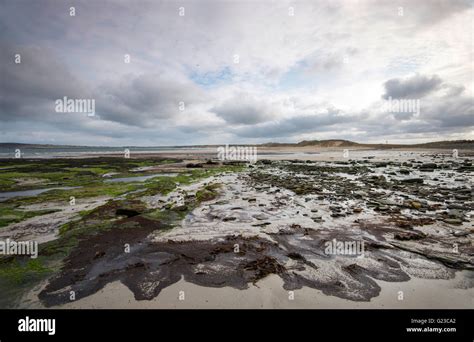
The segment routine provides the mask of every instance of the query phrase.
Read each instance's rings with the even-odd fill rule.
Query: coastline
[[[131,199],[140,204],[132,208],[139,213],[150,209],[163,212],[176,205],[181,192],[194,196],[209,184],[218,183],[225,186],[203,202],[199,202],[179,221],[174,222],[175,228],[162,232],[153,227],[154,221],[145,221],[141,235],[126,237],[149,242],[148,252],[134,256],[133,268],[118,268],[118,272],[139,272],[126,282],[139,282],[133,292],[118,280],[110,279],[82,298],[70,303],[55,299],[55,292],[47,288],[49,281],[43,282],[22,296],[17,307],[88,308],[314,308],[468,308],[473,306],[474,290],[473,271],[463,270],[462,262],[469,262],[469,249],[467,242],[473,240],[468,236],[474,231],[470,217],[473,213],[470,202],[465,202],[467,219],[461,226],[448,226],[439,218],[441,225],[424,223],[415,229],[430,237],[424,246],[424,240],[401,242],[393,239],[394,234],[412,234],[413,230],[405,231],[385,222],[388,217],[384,212],[386,205],[379,204],[375,211],[363,204],[364,200],[351,199],[349,188],[361,181],[383,189],[387,184],[378,180],[386,177],[393,182],[403,182],[405,178],[425,177],[425,186],[434,189],[442,183],[454,189],[463,189],[459,179],[467,180],[466,186],[472,186],[464,171],[455,177],[447,176],[442,167],[459,168],[472,158],[474,151],[460,151],[458,160],[453,160],[449,150],[418,149],[414,150],[395,150],[349,149],[349,156],[344,156],[341,149],[314,150],[306,147],[297,151],[278,148],[268,149],[272,154],[262,154],[259,158],[269,161],[257,165],[257,169],[279,177],[284,176],[289,172],[290,177],[268,188],[259,183],[266,180],[257,178],[255,185],[248,177],[252,169],[248,169],[240,176],[240,172],[234,172],[205,176],[200,181],[193,180],[187,185],[178,184],[177,188],[166,195],[150,192],[149,186],[164,180],[167,172],[178,172],[169,179],[177,179],[191,172],[210,172],[215,166],[204,162],[215,156],[208,151],[169,151],[169,153],[134,155],[129,159],[113,158],[114,163],[146,161],[152,165],[131,168],[128,175],[157,174],[155,180],[145,176],[143,182],[120,184],[142,188],[150,194],[143,196],[129,189],[121,196],[92,197],[84,200],[75,208],[57,201],[23,205],[21,210],[35,210],[54,209],[60,212],[31,218],[4,228],[2,234],[6,237],[23,232],[36,239],[47,242],[59,237],[64,225],[79,218],[79,222],[88,216],[78,217],[76,213],[104,211],[115,201],[127,203]],[[358,263],[370,274],[362,277],[356,291],[363,291],[351,300],[350,285],[348,291],[323,293],[318,287],[327,276],[352,282],[364,273],[337,275],[339,268],[345,269],[349,266],[346,261],[320,261],[319,268],[325,265],[331,268],[311,280],[316,282],[316,288],[304,286],[294,290],[295,300],[288,300],[288,291],[283,289],[288,285],[273,268],[265,269],[265,276],[256,278],[255,285],[249,282],[247,289],[217,285],[201,286],[197,278],[189,282],[182,279],[164,286],[160,293],[145,300],[138,300],[134,298],[140,291],[140,274],[141,265],[155,262],[147,255],[155,249],[165,247],[168,241],[196,243],[189,248],[201,248],[200,241],[212,244],[208,248],[223,248],[213,246],[218,240],[234,234],[241,234],[243,239],[258,237],[257,241],[277,241],[281,247],[293,240],[284,240],[286,232],[281,231],[289,226],[311,227],[311,238],[321,239],[329,233],[341,238],[360,239],[370,235],[370,241],[375,238],[386,249],[388,241],[397,253],[389,255],[390,261],[382,254],[370,253],[367,260]],[[72,259],[89,254],[93,257],[82,266],[79,262],[71,271],[91,263],[99,267],[103,252],[113,265],[120,258],[120,254],[110,254],[107,245],[100,246],[115,236],[113,231],[106,232],[103,240],[91,240],[91,244],[99,249],[79,247],[77,255]],[[398,208],[411,225],[418,220],[429,220],[425,213],[431,212],[436,200],[432,199],[424,204],[423,212],[418,210],[418,206],[408,209],[403,205],[388,201],[389,212]],[[467,248],[459,258],[446,254],[446,247],[438,251],[433,249],[434,243],[446,244],[453,240],[451,235],[460,231],[467,232],[456,239]],[[307,181],[294,181],[294,171],[280,171],[286,168],[299,171],[297,177],[313,179],[314,186],[335,187],[332,192],[342,191],[346,194],[337,201],[327,190],[317,190],[317,196],[311,195],[312,190],[305,185]],[[385,268],[392,264],[394,259],[403,266],[401,270],[393,269],[380,278],[376,272],[386,272]],[[310,177],[313,167],[321,169],[328,179]],[[398,168],[405,170],[408,164],[413,165],[410,169],[411,176],[398,176]],[[112,225],[118,219],[120,224],[135,220],[122,216],[111,220]],[[424,195],[415,187],[409,187],[410,197]],[[370,173],[353,176],[351,168],[357,171],[362,167]],[[50,293],[51,301],[46,306],[38,298],[46,298],[43,293]],[[446,267],[446,263],[454,261],[459,263],[456,270]],[[349,208],[364,210],[357,214],[355,222]],[[380,257],[388,262],[385,266],[372,263]],[[369,202],[380,196],[373,191],[365,201]],[[178,291],[184,291],[187,299],[180,301],[177,297]],[[397,299],[397,291],[404,291],[405,298],[401,301]],[[353,224],[359,221],[373,224],[375,227]],[[431,165],[432,170],[418,169],[424,165]],[[438,258],[441,262],[434,260],[424,260],[425,256]],[[69,160],[88,160],[88,163],[96,158],[82,158]],[[101,266],[96,272],[111,272]],[[406,271],[410,276],[408,281],[401,275]],[[302,273],[302,277],[315,277],[311,272],[307,274]],[[319,218],[311,218],[313,211],[318,212]],[[273,196],[278,196],[277,205],[271,201]],[[297,202],[292,204],[287,200],[293,196]],[[171,158],[176,158],[182,161],[164,162]],[[294,228],[297,237],[301,228]],[[108,178],[99,181],[107,185]],[[80,188],[65,191],[84,191]],[[112,176],[120,180],[120,173]],[[297,194],[309,192],[305,197]],[[317,200],[329,196],[330,200]],[[43,231],[44,222],[49,228]],[[419,259],[410,261],[416,254]],[[240,210],[234,212],[230,205]],[[287,261],[290,269],[294,263]],[[198,163],[203,163],[200,167],[194,169]],[[386,192],[398,195],[396,191]],[[48,159],[54,164],[56,159]],[[384,278],[394,280],[385,282]],[[357,163],[365,166],[353,166]],[[334,206],[340,208],[334,212]],[[217,261],[215,267],[221,267]],[[301,211],[308,213],[301,216]],[[65,276],[69,272],[66,267]],[[155,165],[160,160],[162,164]],[[254,256],[259,258],[259,252]],[[439,163],[440,169],[435,168]],[[255,202],[249,200],[257,198]]]

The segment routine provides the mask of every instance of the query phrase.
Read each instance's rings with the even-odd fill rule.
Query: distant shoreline
[[[152,148],[148,149],[142,148],[97,148],[69,149],[53,148],[49,149],[19,148],[21,153],[21,159],[56,159],[60,158],[71,159],[108,158],[123,158],[127,152],[131,159],[144,159],[148,158],[192,160],[209,160],[218,158],[217,146],[213,147],[173,148]],[[331,161],[358,158],[364,155],[372,155],[376,158],[380,155],[391,153],[417,154],[422,153],[452,155],[454,148],[450,148],[407,146],[402,147],[382,148],[376,146],[356,145],[351,147],[341,146],[328,147],[310,146],[257,146],[257,159],[285,160],[300,159],[298,160]],[[15,149],[0,148],[0,160],[10,160],[15,158]],[[460,157],[467,156],[474,156],[474,146],[457,148]],[[342,157],[345,150],[351,153],[349,158]]]
[[[451,148],[474,149],[474,140],[435,141],[431,142],[415,144],[397,144],[367,143],[361,143],[340,139],[329,139],[327,140],[314,140],[302,141],[295,143],[281,143],[275,142],[256,144],[240,144],[238,143],[226,144],[232,146],[255,146],[261,148],[302,148],[306,147],[317,148],[335,148],[342,147],[383,149],[408,148],[450,149]],[[185,149],[197,149],[216,148],[225,144],[180,145],[160,146],[134,146],[130,145],[118,146],[101,146],[69,145],[36,144],[6,142],[0,144],[0,152],[6,149],[16,148],[46,150],[53,149],[76,150],[104,150],[119,151],[126,148],[131,149],[138,149],[143,151],[147,151]]]

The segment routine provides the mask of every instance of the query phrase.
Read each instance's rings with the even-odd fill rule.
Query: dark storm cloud
[[[223,119],[230,124],[238,124],[251,125],[267,121],[275,114],[276,108],[267,103],[264,99],[258,99],[248,94],[239,94],[234,97],[226,101],[222,104],[211,109],[217,116]]]
[[[348,114],[344,115],[334,111],[327,111],[329,112],[313,115],[302,115],[286,119],[276,122],[271,122],[243,128],[236,129],[234,133],[240,137],[253,138],[259,137],[270,138],[275,138],[289,136],[315,131],[326,131],[331,128],[337,130],[341,129],[341,126],[356,121],[358,116]]]
[[[33,121],[57,120],[57,114],[55,110],[55,101],[65,96],[72,99],[94,99],[96,103],[96,114],[105,120],[116,122],[133,126],[148,126],[156,120],[179,116],[180,112],[179,104],[183,103],[184,109],[203,100],[205,96],[199,88],[190,81],[181,77],[167,73],[142,75],[127,75],[118,80],[102,83],[97,86],[88,86],[80,79],[55,55],[45,48],[26,46],[15,46],[8,44],[1,44],[2,48],[0,52],[0,74],[2,78],[0,85],[0,117],[2,121],[29,120]],[[21,63],[15,63],[15,54],[20,54]]]
[[[382,97],[386,99],[419,99],[420,107],[420,112],[416,119],[425,121],[428,126],[434,131],[450,127],[468,127],[474,125],[474,109],[472,97],[464,95],[465,86],[445,83],[440,77],[434,75],[430,77],[421,75],[416,75],[406,79],[391,79],[384,83],[386,92]],[[411,112],[392,112],[393,117],[398,120],[411,122],[410,120],[415,118],[415,113]],[[404,127],[409,131],[410,131],[410,126]]]
[[[390,97],[394,99],[401,99],[405,98],[412,99],[417,99],[422,97],[438,89],[442,83],[442,81],[436,74],[430,77],[421,75],[416,75],[405,79],[400,79],[398,78],[389,80],[384,83],[385,93],[382,97],[385,99],[389,99]]]
[[[0,73],[1,77],[0,88],[0,116],[1,120],[43,119],[38,116],[51,114],[54,109],[54,101],[65,96],[73,98],[87,98],[91,94],[83,83],[53,54],[45,48],[30,46],[14,46],[10,44],[0,43]],[[16,55],[20,55],[21,63],[15,63]]]
[[[65,34],[64,23],[68,18],[67,14],[71,5],[64,2],[47,0],[41,1],[11,1],[5,0],[0,2],[0,28],[3,33],[2,38],[16,44],[21,44],[30,43],[40,36],[42,41],[47,38],[57,40]]]
[[[434,99],[426,103],[426,108],[422,108],[422,114],[421,118],[427,120],[437,122],[438,127],[467,127],[474,126],[474,98],[467,96],[458,96],[447,99],[443,98]]]
[[[201,102],[208,96],[196,85],[189,80],[165,73],[158,74],[132,75],[127,75],[118,81],[110,82],[101,86],[98,91],[97,111],[100,117],[107,120],[134,126],[146,127],[151,125],[156,124],[156,120],[171,119],[172,118],[176,119],[185,111],[192,110],[192,107]]]

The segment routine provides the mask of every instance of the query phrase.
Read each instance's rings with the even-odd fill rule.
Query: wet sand
[[[474,272],[465,271],[457,273],[455,278],[450,280],[431,280],[414,278],[407,282],[401,283],[396,283],[377,281],[382,289],[380,295],[369,302],[357,302],[324,295],[321,291],[305,287],[294,291],[293,295],[288,291],[284,290],[282,281],[277,275],[270,275],[253,286],[245,290],[237,290],[229,287],[219,288],[212,288],[196,285],[182,280],[164,289],[160,295],[151,300],[137,301],[130,290],[118,281],[108,284],[101,290],[91,296],[56,307],[62,309],[223,309],[470,309],[474,308]],[[45,308],[37,299],[38,288],[23,299],[29,308]],[[403,300],[399,299],[399,291],[403,291]]]

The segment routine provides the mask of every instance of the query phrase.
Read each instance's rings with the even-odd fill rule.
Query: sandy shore
[[[109,284],[91,296],[56,307],[63,309],[220,309],[470,309],[474,308],[474,272],[470,271],[457,272],[455,278],[448,280],[434,280],[413,278],[407,282],[397,283],[377,281],[382,290],[379,296],[367,302],[350,301],[336,297],[324,295],[321,291],[305,287],[292,293],[283,289],[283,281],[276,275],[270,275],[255,285],[250,284],[247,290],[237,290],[229,287],[217,288],[212,288],[200,286],[181,280],[163,290],[160,295],[151,300],[136,300],[130,290],[118,281]],[[38,287],[23,299],[24,303],[31,308],[44,308],[36,296],[42,287]],[[403,300],[399,299],[400,291],[403,291]]]
[[[388,155],[399,155],[400,158],[405,159],[412,158],[424,153],[432,154],[435,153],[443,154],[448,156],[452,155],[452,149],[400,148],[380,149],[368,147],[335,147],[327,148],[307,146],[300,147],[288,146],[284,147],[257,147],[257,159],[281,160],[296,159],[301,160],[324,161],[334,161],[369,157],[375,160],[382,160],[386,159]],[[183,148],[177,149],[166,149],[155,152],[143,151],[138,148],[130,150],[130,158],[151,158],[156,157],[194,160],[213,159],[217,158],[217,147],[205,147],[188,149]],[[101,157],[113,156],[118,157],[123,157],[124,153],[114,152],[105,153],[100,152],[96,153],[82,153],[68,157],[80,158]],[[474,150],[459,150],[459,156],[474,156]],[[344,150],[348,150],[348,155],[344,155]]]

